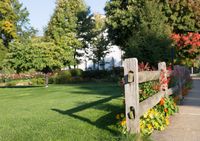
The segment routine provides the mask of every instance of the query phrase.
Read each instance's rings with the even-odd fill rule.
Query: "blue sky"
[[[52,14],[55,7],[55,1],[57,0],[19,0],[28,10],[30,14],[29,17],[31,24],[34,28],[38,29],[39,31],[38,35],[42,35],[43,31],[43,29],[47,24]],[[104,7],[107,0],[85,0],[86,4],[91,7],[91,11],[93,12],[97,12],[103,14],[104,14]]]

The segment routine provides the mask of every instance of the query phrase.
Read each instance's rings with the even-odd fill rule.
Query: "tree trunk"
[[[87,70],[87,60],[85,58],[85,70]]]
[[[100,70],[100,65],[99,60],[97,63],[98,67],[97,65],[97,70]]]
[[[48,86],[49,76],[48,78],[48,73],[45,73],[45,85],[46,89]]]
[[[74,59],[75,63],[74,61],[75,65],[74,63],[74,69],[76,69],[77,62],[76,59],[76,47],[74,51],[74,57],[73,55]]]
[[[105,58],[103,58],[103,70],[105,70]]]
[[[192,66],[191,68],[191,74],[195,73],[194,72],[194,68]]]

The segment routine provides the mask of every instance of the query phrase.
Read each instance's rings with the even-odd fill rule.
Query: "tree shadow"
[[[196,107],[200,107],[200,91],[199,93],[200,80],[196,79],[193,79],[193,81],[192,90],[191,88],[186,96],[185,95],[183,100],[183,102],[182,100],[181,106],[187,106]]]
[[[62,110],[54,108],[50,109],[53,111],[58,112],[58,113],[63,115],[67,115],[74,118],[85,122],[89,124],[97,127],[101,129],[106,130],[113,134],[114,135],[118,135],[122,134],[118,131],[113,129],[111,129],[107,126],[112,125],[113,125],[117,122],[115,118],[115,115],[119,113],[120,107],[108,104],[102,105],[107,102],[108,102],[113,99],[120,97],[119,95],[117,96],[113,96],[109,97],[96,101],[89,103],[84,104],[68,110]],[[107,111],[111,111],[109,113],[101,117],[95,121],[92,121],[89,119],[76,114],[76,113],[90,108],[93,108]],[[101,103],[101,106],[98,106],[96,105],[100,105]]]

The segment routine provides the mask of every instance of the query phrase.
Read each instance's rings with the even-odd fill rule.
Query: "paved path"
[[[161,132],[155,132],[152,136],[152,138],[156,141],[200,141],[200,78],[197,78],[193,80],[193,86],[192,90],[190,90],[189,94],[186,96],[185,97],[182,103],[179,107],[179,113],[174,116],[171,117],[171,123],[169,127],[167,127],[167,129]]]

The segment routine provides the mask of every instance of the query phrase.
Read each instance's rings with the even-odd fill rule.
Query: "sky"
[[[43,28],[47,25],[49,21],[51,16],[53,13],[55,6],[55,1],[57,0],[19,0],[22,4],[23,2],[23,6],[26,7],[30,14],[29,17],[31,25],[39,31],[38,34],[38,35],[42,35],[43,33]],[[96,12],[102,14],[104,14],[104,7],[107,0],[85,0],[86,4],[91,7],[91,12]]]

